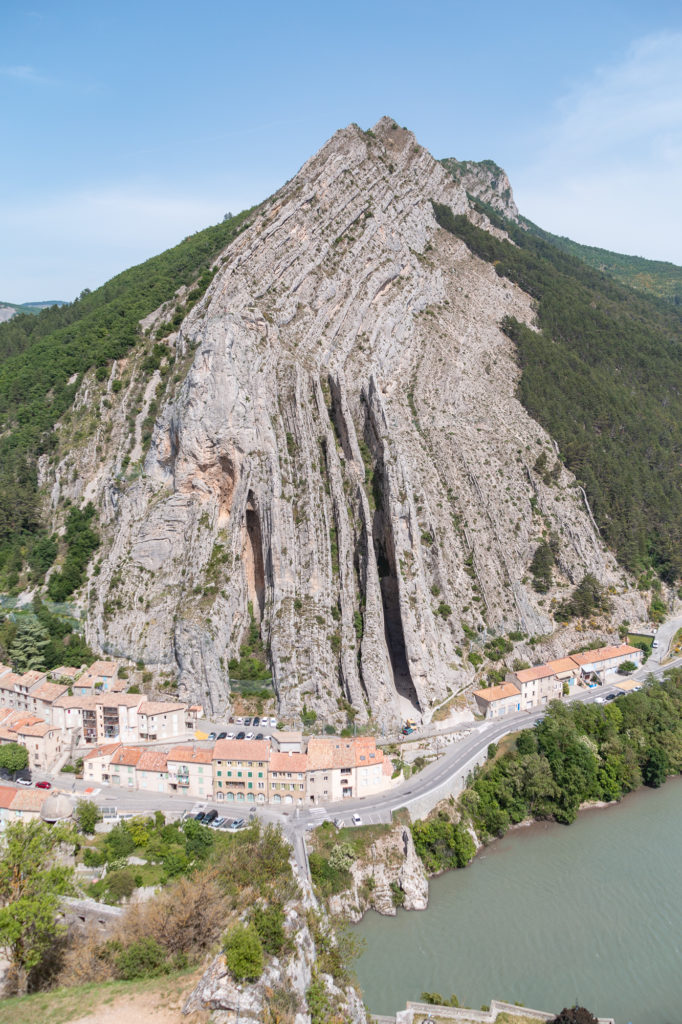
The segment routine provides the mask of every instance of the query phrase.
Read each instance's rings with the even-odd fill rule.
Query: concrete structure
[[[239,740],[218,740],[214,746],[212,759],[213,769],[214,793],[217,800],[264,803],[267,798],[268,788],[268,769],[270,757],[270,743],[265,740],[255,741]]]
[[[40,810],[40,816],[43,821],[50,823],[70,820],[73,814],[73,805],[65,793],[54,790],[49,793]]]
[[[274,749],[281,752],[292,752],[299,753],[303,751],[303,734],[299,731],[274,731],[271,735],[271,739]]]
[[[524,705],[521,690],[512,682],[508,681],[504,683],[475,691],[473,695],[478,708],[486,718],[493,719],[521,710]]]

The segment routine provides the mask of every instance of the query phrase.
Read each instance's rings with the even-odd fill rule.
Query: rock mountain
[[[580,488],[559,460],[552,440],[526,412],[515,395],[519,372],[513,343],[498,327],[504,315],[534,326],[534,302],[435,221],[432,200],[500,235],[470,201],[468,190],[510,210],[514,199],[502,171],[461,163],[455,178],[404,130],[385,117],[369,132],[352,125],[338,132],[285,186],[251,215],[248,225],[217,259],[212,284],[162,347],[174,378],[156,368],[135,405],[126,397],[138,376],[134,356],[115,365],[101,395],[91,374],[84,382],[76,404],[107,409],[93,437],[54,465],[41,462],[41,481],[57,499],[90,498],[98,502],[105,543],[88,585],[87,636],[92,643],[178,675],[181,695],[224,709],[241,649],[258,630],[267,648],[282,715],[314,709],[324,721],[344,723],[349,708],[357,721],[390,728],[407,715],[424,716],[475,676],[466,651],[478,638],[517,631],[541,639],[532,653],[521,641],[519,655],[562,654],[575,635],[556,635],[549,604],[590,571],[612,592],[614,620],[640,608],[613,556],[603,547]],[[542,596],[532,588],[528,569],[539,539],[550,534],[558,539],[554,588]],[[142,324],[151,332],[169,313],[164,307]],[[141,423],[149,415],[154,425],[145,455]],[[542,452],[551,474],[533,469]]]

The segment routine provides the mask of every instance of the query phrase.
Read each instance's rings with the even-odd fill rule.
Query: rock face
[[[424,910],[428,905],[428,879],[422,862],[416,852],[410,829],[406,827],[398,826],[372,844],[366,856],[352,864],[350,869],[353,881],[351,889],[328,898],[329,911],[357,923],[370,908],[387,916],[396,916],[395,888],[400,889],[403,895],[401,905],[407,910]]]
[[[316,947],[304,915],[290,909],[285,924],[285,930],[294,937],[294,952],[284,963],[274,957],[257,983],[237,983],[228,971],[223,954],[215,957],[188,998],[183,1009],[184,1014],[210,1009],[214,1024],[257,1024],[280,1018],[267,1012],[275,1004],[285,999],[287,1010],[296,1024],[310,1024],[311,1018],[307,1003],[307,993],[315,977]],[[354,988],[339,989],[330,975],[317,973],[317,977],[322,984],[330,1011],[349,1024],[367,1024],[367,1018],[360,996]]]
[[[87,636],[99,648],[134,657],[178,676],[181,694],[219,712],[229,703],[230,678],[253,619],[267,648],[281,715],[296,715],[305,704],[327,722],[343,723],[350,704],[358,721],[391,728],[404,716],[429,718],[431,708],[474,677],[465,656],[467,639],[486,631],[551,635],[549,602],[590,570],[616,593],[625,583],[611,556],[603,548],[572,477],[557,461],[552,441],[514,397],[519,374],[513,344],[497,326],[505,314],[533,325],[532,300],[435,223],[432,199],[467,214],[467,170],[458,182],[404,130],[385,118],[369,133],[353,125],[337,133],[259,212],[219,259],[213,283],[170,341],[183,379],[161,404],[141,475],[123,489],[114,479],[120,464],[108,464],[91,446],[89,479],[66,483],[66,473],[43,482],[58,492],[97,499],[107,539],[88,594]],[[550,530],[560,538],[557,587],[542,598],[531,587],[527,572],[539,535]],[[145,389],[136,425],[136,448],[142,451],[141,421],[160,385],[158,371]],[[541,452],[556,469],[549,487],[532,468]],[[534,654],[563,652],[566,643],[549,641]],[[507,186],[498,174],[489,187],[503,201]],[[625,599],[614,598],[617,615],[631,612]]]
[[[518,220],[519,212],[514,200],[510,182],[505,171],[492,160],[476,161],[459,161],[453,158],[446,158],[440,161],[456,182],[464,188],[466,192],[480,199],[509,219]]]

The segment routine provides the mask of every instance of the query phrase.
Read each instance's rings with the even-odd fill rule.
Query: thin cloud
[[[37,84],[52,84],[52,80],[42,75],[34,68],[28,65],[15,65],[13,66],[5,66],[0,68],[0,74],[6,77]]]
[[[664,32],[635,41],[621,63],[597,70],[589,81],[581,83],[558,103],[555,117],[533,165],[522,168],[516,182],[517,200],[523,212],[546,228],[590,244],[682,263],[682,214],[675,200],[682,177],[682,32]]]

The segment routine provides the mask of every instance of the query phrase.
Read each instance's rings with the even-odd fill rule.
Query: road
[[[297,864],[303,872],[308,873],[304,838],[306,829],[318,825],[324,820],[337,819],[350,826],[352,813],[359,813],[365,825],[391,821],[392,812],[404,806],[407,800],[426,797],[447,782],[464,782],[474,762],[490,744],[513,732],[532,727],[545,713],[542,707],[529,712],[520,712],[497,721],[483,721],[472,727],[471,735],[449,747],[441,757],[401,785],[375,797],[355,799],[322,806],[275,809],[272,805],[258,806],[256,813],[261,821],[281,824],[292,843]],[[43,776],[67,791],[93,799],[100,807],[115,806],[120,812],[144,814],[157,810],[180,813],[197,805],[197,799],[176,794],[153,793],[110,786],[92,787],[89,783],[60,774],[56,776]],[[646,664],[629,677],[643,682],[651,675],[658,678],[669,668],[682,666],[682,657],[666,662],[672,638],[682,626],[682,615],[661,625],[657,635],[659,645]],[[618,681],[616,676],[614,681],[594,689],[580,691],[567,700],[591,703],[609,693],[619,693]]]

